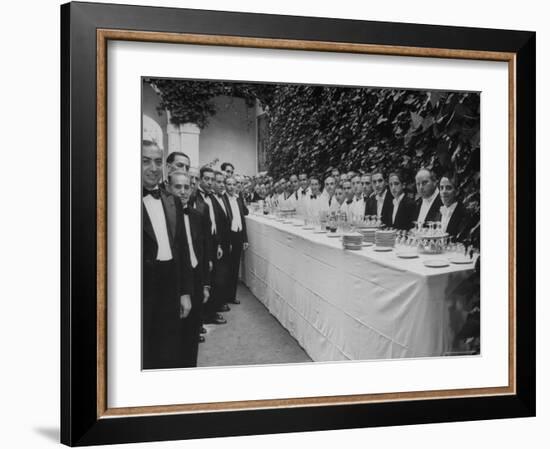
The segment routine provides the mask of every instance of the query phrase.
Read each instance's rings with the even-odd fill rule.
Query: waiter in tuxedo
[[[425,225],[428,221],[438,221],[440,217],[440,209],[442,203],[437,186],[437,181],[434,173],[427,169],[422,168],[416,173],[415,180],[417,191],[420,197],[417,202],[417,208],[415,221],[421,222]]]
[[[214,177],[214,170],[207,166],[203,166],[200,170],[199,176],[200,180],[197,189],[190,196],[189,202],[190,206],[200,212],[205,218],[206,229],[211,231],[206,233],[208,237],[210,257],[209,258],[209,268],[212,287],[211,296],[209,301],[204,307],[203,315],[205,323],[214,324],[224,324],[228,321],[218,312],[214,294],[215,286],[214,277],[218,266],[223,257],[224,253],[218,232],[216,215],[214,207],[213,191]]]
[[[231,213],[230,240],[231,247],[229,264],[230,268],[229,297],[229,302],[235,304],[240,304],[240,300],[237,299],[236,295],[241,257],[242,251],[248,249],[248,244],[245,218],[245,206],[243,201],[236,191],[236,179],[228,176],[225,180],[227,204]]]
[[[231,211],[224,194],[225,178],[223,172],[215,171],[214,176],[212,203],[217,234],[218,242],[222,252],[222,257],[217,260],[214,268],[213,277],[213,284],[212,299],[209,303],[208,312],[205,322],[208,323],[212,321],[219,312],[230,311],[228,304],[230,293],[230,253],[231,249],[230,232],[232,218]]]
[[[457,197],[457,190],[455,180],[449,176],[445,176],[441,178],[439,185],[440,196],[443,204],[440,208],[440,219],[442,226],[442,230],[459,241],[466,239],[469,233],[469,225],[471,219],[466,209]]]
[[[142,303],[142,368],[147,369],[176,368],[186,366],[185,351],[186,346],[184,321],[191,311],[192,273],[187,263],[181,263],[189,257],[186,241],[182,239],[183,227],[183,213],[181,205],[177,198],[159,188],[162,172],[162,151],[153,141],[142,141],[142,148],[142,269],[143,282]]]
[[[185,322],[185,340],[186,344],[185,353],[188,367],[195,367],[197,363],[198,345],[201,338],[200,331],[202,324],[202,309],[209,299],[210,295],[210,271],[209,266],[211,254],[210,245],[210,227],[207,220],[207,216],[194,209],[189,207],[189,200],[192,190],[190,176],[184,172],[174,171],[168,177],[168,191],[180,199],[183,208],[184,230],[183,236],[189,248],[187,260],[181,262],[187,264],[192,272],[193,282],[193,289],[191,297],[192,305],[191,311]]]
[[[372,172],[371,181],[374,193],[367,201],[366,215],[374,215],[379,216],[383,225],[390,227],[392,222],[393,204],[393,197],[387,187],[383,172],[379,170]]]
[[[391,227],[401,230],[405,230],[407,231],[414,227],[414,223],[417,205],[412,199],[408,197],[404,189],[404,180],[403,175],[399,172],[394,172],[389,174],[389,185],[390,191],[393,197],[393,206]]]

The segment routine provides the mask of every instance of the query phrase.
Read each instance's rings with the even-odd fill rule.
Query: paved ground
[[[289,333],[269,312],[264,305],[241,283],[238,288],[237,297],[242,303],[238,305],[229,304],[232,310],[223,314],[227,320],[227,324],[221,325],[206,325],[207,330],[206,341],[199,346],[198,367],[219,366],[294,363],[311,362],[310,358]]]

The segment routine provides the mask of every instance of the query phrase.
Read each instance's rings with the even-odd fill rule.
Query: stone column
[[[179,129],[180,135],[180,139],[182,151],[187,154],[190,158],[191,162],[191,166],[198,167],[199,165],[199,148],[200,128],[196,124],[192,123],[181,124]]]
[[[183,152],[189,156],[191,161],[191,166],[199,167],[199,145],[200,129],[195,123],[190,123],[175,125],[170,122],[170,112],[166,110],[168,121],[167,131],[168,135],[168,145],[167,154],[176,151]]]

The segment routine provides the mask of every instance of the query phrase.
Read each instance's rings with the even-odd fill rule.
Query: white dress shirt
[[[242,224],[240,211],[236,196],[228,195],[229,203],[231,208],[232,214],[231,232],[238,232],[242,230]]]
[[[187,239],[189,249],[191,266],[194,268],[198,265],[198,261],[196,257],[196,254],[194,250],[193,243],[191,235],[190,227],[190,223],[188,214],[184,214],[184,220]]]
[[[377,204],[377,216],[381,216],[385,199],[387,193],[387,189],[384,189],[383,193],[380,195],[377,194],[376,196]]]
[[[430,198],[426,199],[423,198],[419,214],[417,220],[424,223],[427,215],[434,201],[439,194],[439,190],[437,187],[434,192]]]
[[[397,213],[399,206],[399,205],[401,201],[404,197],[404,192],[402,192],[398,197],[393,199],[393,204],[392,221],[392,225],[395,221],[396,213]]]
[[[453,204],[448,207],[444,205],[440,207],[441,218],[442,230],[444,232],[446,232],[449,222],[457,206],[456,200]]]
[[[319,213],[324,210],[328,210],[328,204],[324,198],[323,199],[319,193],[314,199],[311,194],[307,196],[305,203],[306,210],[308,215],[313,218],[319,218]]]
[[[364,199],[362,196],[358,198],[354,195],[353,201],[349,207],[349,211],[353,216],[358,218],[360,217],[364,217],[365,213],[365,206],[366,204]]]
[[[158,261],[167,261],[172,260],[172,255],[168,233],[167,224],[165,215],[161,199],[155,199],[150,195],[143,197],[143,202],[149,216],[158,245],[157,258]]]

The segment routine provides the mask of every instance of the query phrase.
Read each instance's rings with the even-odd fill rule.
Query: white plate
[[[416,258],[418,257],[418,254],[414,252],[397,252],[396,255],[401,258],[407,259]]]
[[[449,262],[443,259],[432,259],[430,260],[425,260],[423,263],[426,267],[437,268],[445,267],[449,266]]]
[[[460,256],[449,257],[449,261],[454,264],[468,264],[473,263],[473,260],[469,259],[469,258],[461,256]]]
[[[393,250],[393,248],[389,247],[380,247],[374,246],[374,251],[381,252],[388,252]]]

